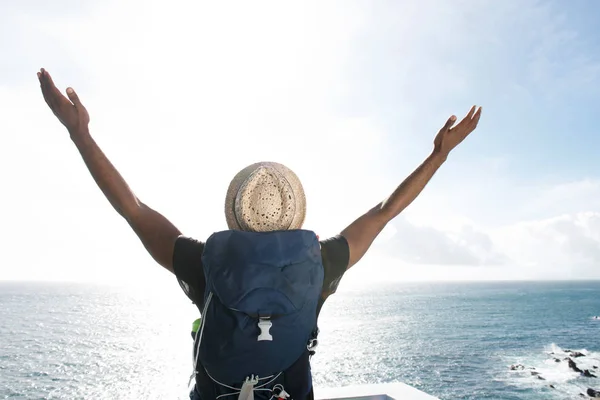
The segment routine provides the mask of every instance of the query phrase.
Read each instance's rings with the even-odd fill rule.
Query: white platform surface
[[[388,384],[362,385],[331,388],[321,388],[315,387],[315,399],[320,400],[343,400],[341,399],[363,400],[440,400],[439,399],[408,385],[401,383],[392,383]]]

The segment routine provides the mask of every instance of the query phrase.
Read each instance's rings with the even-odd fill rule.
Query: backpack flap
[[[315,234],[309,231],[296,230],[275,232],[253,232],[227,231],[214,234],[207,240],[202,260],[207,283],[211,285],[210,290],[228,307],[251,315],[257,313],[257,306],[264,307],[260,312],[269,315],[287,314],[293,310],[301,309],[309,293],[316,290],[320,293],[323,281],[318,281],[318,270],[323,270],[321,257],[320,246]],[[264,291],[250,296],[251,291]]]

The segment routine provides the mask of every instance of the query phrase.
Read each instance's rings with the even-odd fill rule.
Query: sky
[[[0,174],[4,187],[0,209],[2,254],[0,280],[90,281],[159,284],[174,279],[148,256],[138,239],[98,190],[64,128],[44,104],[35,73],[42,67],[48,70],[61,90],[72,85],[91,115],[90,132],[141,200],[169,218],[186,235],[201,239],[226,228],[223,208],[226,186],[237,171],[256,161],[278,161],[292,168],[303,181],[309,209],[305,226],[323,237],[336,234],[384,198],[431,153],[434,136],[450,115],[464,116],[473,104],[484,106],[478,129],[452,153],[420,197],[385,229],[362,261],[350,270],[342,282],[349,287],[369,281],[600,279],[600,134],[596,117],[600,109],[600,5],[598,1],[455,0],[255,2],[159,1],[24,0],[0,3]]]

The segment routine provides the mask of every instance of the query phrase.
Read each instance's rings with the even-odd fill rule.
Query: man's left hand
[[[481,107],[473,106],[465,117],[455,126],[456,116],[451,116],[443,127],[438,133],[434,140],[434,153],[438,154],[444,158],[446,158],[450,152],[452,150],[459,144],[472,132],[476,129],[481,115]]]

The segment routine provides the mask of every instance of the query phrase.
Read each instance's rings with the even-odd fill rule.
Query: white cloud
[[[462,203],[448,192],[426,189],[425,205],[420,198],[393,222],[393,236],[377,240],[373,250],[375,254],[362,264],[372,265],[383,262],[395,265],[381,273],[401,280],[422,279],[600,279],[600,183],[591,179],[531,187],[510,186],[506,181],[501,191],[488,191],[488,199],[504,192],[511,193],[514,199],[504,197],[504,208],[496,210],[505,220],[496,218],[493,224],[483,225],[469,216],[482,214],[474,210],[469,213],[467,208],[458,208],[457,204],[468,204],[474,209],[479,201],[485,213],[494,213],[493,204],[485,204],[484,191],[477,191],[476,203]],[[458,195],[471,196],[469,191]],[[422,265],[415,269],[409,265]]]
[[[441,230],[430,226],[419,226],[411,223],[402,217],[398,217],[393,223],[396,232],[395,236],[382,244],[382,250],[391,256],[407,263],[439,265],[482,266],[499,265],[506,263],[506,258],[495,249],[491,239],[488,235],[475,229],[470,225],[464,225],[457,231],[453,232]]]
[[[540,278],[568,279],[575,278],[600,278],[600,212],[582,212],[546,219],[520,223],[498,230],[494,235],[495,242],[524,268],[528,269]]]
[[[393,222],[394,232],[393,236],[377,240],[372,255],[361,262],[370,272],[385,276],[384,280],[443,279],[461,280],[486,279],[600,279],[600,212],[580,212],[556,217],[517,223],[499,228],[483,231],[469,223],[456,226],[451,229],[442,229],[429,225],[417,225],[400,216]],[[391,267],[381,267],[381,262]],[[360,275],[362,280],[369,277]]]

